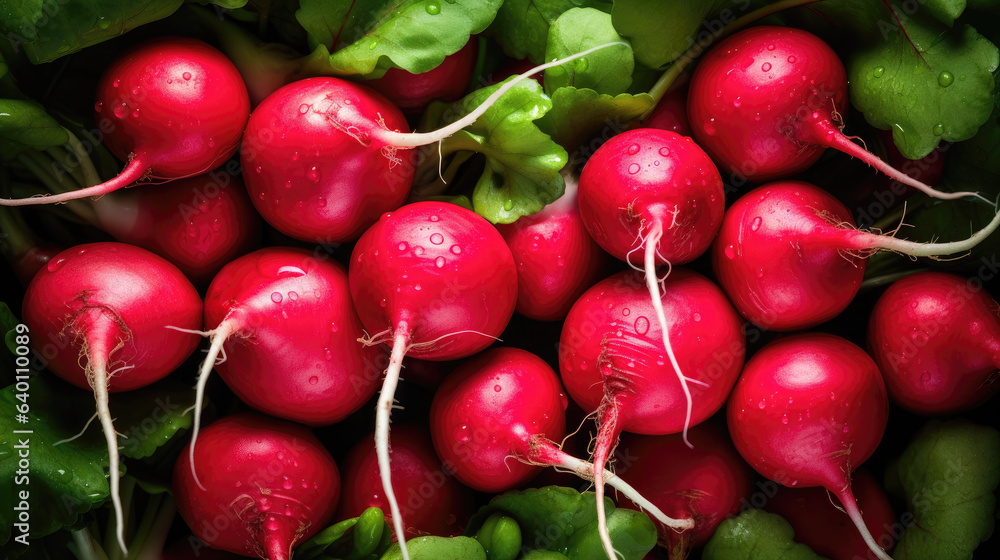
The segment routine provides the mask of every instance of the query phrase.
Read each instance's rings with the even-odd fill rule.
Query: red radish
[[[389,419],[404,354],[422,359],[449,360],[468,356],[488,347],[506,326],[514,310],[517,286],[516,270],[512,255],[498,232],[482,217],[457,205],[440,202],[417,202],[386,214],[365,232],[354,248],[349,269],[350,291],[363,325],[372,334],[368,344],[391,341],[392,353],[377,406],[375,438],[380,474],[404,558],[408,560],[401,516],[392,488],[389,463]]]
[[[479,106],[458,121],[436,131],[410,134],[404,115],[382,95],[363,85],[342,79],[325,77],[300,80],[280,88],[265,99],[250,115],[241,151],[241,159],[247,188],[256,207],[266,221],[284,234],[301,240],[323,243],[353,242],[385,212],[398,208],[408,197],[416,168],[413,148],[438,142],[473,123],[513,86],[530,75],[586,55],[607,45],[602,45],[569,57],[539,66],[502,85]]]
[[[451,471],[452,465],[438,458],[426,428],[413,425],[394,426],[395,442],[392,448],[392,475],[394,486],[401,495],[403,522],[407,536],[414,537],[424,535],[459,536],[475,510],[472,491],[455,479]],[[379,475],[378,461],[370,440],[366,437],[352,449],[342,464],[343,469],[344,491],[337,517],[345,519],[356,517],[369,507],[378,507],[384,511],[387,522],[392,523]]]
[[[314,426],[327,425],[340,421],[359,408],[374,395],[385,362],[383,351],[376,347],[365,347],[357,342],[364,329],[351,301],[347,274],[337,262],[317,259],[310,251],[294,248],[268,247],[246,255],[226,265],[210,284],[205,301],[204,323],[214,327],[209,333],[211,346],[199,372],[193,434],[189,459],[194,462],[195,447],[199,442],[200,411],[207,379],[214,366],[227,384],[240,399],[254,408],[270,415]],[[221,351],[226,358],[215,363]],[[198,483],[198,470],[192,475]]]
[[[781,515],[793,526],[796,542],[805,544],[817,554],[832,560],[859,560],[873,557],[870,550],[849,518],[845,516],[837,498],[829,495],[826,490],[818,487],[810,488],[794,488],[780,487],[764,506],[767,511]],[[897,519],[887,497],[874,478],[862,468],[853,473],[851,484],[858,506],[864,513],[864,520],[867,528],[881,548],[889,552],[902,530],[894,531]]]
[[[854,221],[845,207],[833,196],[812,184],[799,181],[779,181],[763,185],[743,195],[727,212],[712,251],[712,260],[717,279],[742,315],[753,323],[771,330],[788,331],[809,328],[829,320],[845,309],[859,291],[868,255],[879,250],[889,250],[913,256],[940,256],[968,251],[1000,226],[1000,212],[990,224],[966,240],[946,243],[919,243],[855,229]]]
[[[173,468],[173,489],[178,511],[194,534],[213,548],[269,560],[288,560],[294,548],[328,525],[336,509],[340,492],[340,477],[334,460],[311,431],[303,426],[255,414],[247,413],[222,418],[202,431],[202,444],[194,451],[195,465],[188,462],[188,453],[182,453]],[[204,477],[206,488],[199,488],[191,467],[197,467]]]
[[[173,265],[144,249],[120,243],[105,242],[80,245],[59,253],[38,272],[28,287],[23,304],[24,320],[32,333],[32,342],[53,373],[76,386],[94,391],[97,413],[108,445],[110,494],[117,521],[117,535],[120,547],[125,551],[122,510],[119,493],[119,463],[118,443],[108,403],[109,393],[140,388],[159,380],[174,370],[193,352],[198,342],[197,336],[163,328],[169,325],[194,330],[201,325],[202,302],[189,280]]]
[[[715,161],[734,174],[755,182],[790,176],[811,166],[826,148],[834,148],[859,159],[886,175],[937,198],[950,199],[979,195],[969,192],[945,193],[900,172],[853,142],[841,132],[848,105],[846,72],[835,52],[818,37],[800,29],[776,26],[757,26],[738,32],[722,40],[701,59],[694,71],[688,93],[688,113],[694,136]]]
[[[436,393],[431,408],[431,435],[438,454],[461,482],[479,491],[498,492],[521,486],[537,475],[543,466],[560,467],[588,480],[594,480],[594,466],[564,453],[553,441],[563,439],[565,428],[565,412],[568,402],[556,375],[546,362],[531,353],[519,349],[499,347],[488,350],[466,361],[448,377]],[[667,517],[620,478],[606,471],[607,482],[669,527],[689,528],[692,524],[690,519],[674,519]]]
[[[879,299],[872,311],[868,331],[869,348],[884,377],[890,398],[896,403],[909,410],[923,415],[951,414],[972,408],[986,401],[1000,391],[997,372],[1000,367],[1000,305],[977,283],[953,274],[940,272],[920,272],[895,281]]]
[[[634,481],[635,489],[648,497],[668,515],[680,518],[693,518],[696,524],[692,529],[678,532],[662,525],[658,526],[661,545],[665,546],[671,559],[682,560],[688,556],[692,548],[704,545],[722,521],[740,511],[741,506],[751,493],[753,478],[751,471],[735,449],[725,429],[708,422],[693,427],[689,436],[699,443],[694,449],[688,448],[678,434],[659,436],[643,436],[624,434],[618,447],[624,459],[618,468],[618,473]],[[624,507],[633,507],[625,502]]]
[[[874,361],[861,349],[844,339],[823,332],[789,336],[768,344],[748,361],[728,401],[727,415],[730,433],[737,449],[747,462],[762,475],[786,486],[801,488],[821,486],[837,497],[868,546],[880,559],[886,560],[890,557],[879,547],[865,525],[851,489],[851,472],[871,456],[881,440],[887,421],[888,402],[882,377]]]
[[[653,435],[662,435],[682,432],[682,439],[688,446],[687,428],[706,420],[723,405],[743,365],[745,342],[740,318],[719,288],[699,274],[676,268],[665,280],[663,294],[657,294],[656,306],[650,300],[647,277],[636,271],[621,272],[599,283],[586,292],[574,305],[564,323],[559,350],[560,373],[570,395],[583,409],[597,411],[598,433],[594,454],[595,480],[600,523],[604,531],[603,490],[603,468],[622,431]],[[660,323],[670,329],[676,353],[671,355],[662,345],[663,335]],[[654,316],[662,308],[663,322],[657,322]],[[685,385],[677,380],[679,371],[684,371]]]
[[[468,43],[458,51],[445,57],[442,63],[427,72],[414,74],[400,68],[389,68],[382,77],[364,82],[368,86],[380,92],[405,113],[411,114],[420,113],[433,100],[450,101],[456,100],[464,94],[471,79],[476,64],[478,52],[478,38],[472,37]]]
[[[120,241],[140,246],[162,256],[177,266],[196,284],[205,284],[228,262],[252,249],[260,238],[261,220],[251,204],[239,176],[208,174],[177,180],[156,188],[119,191],[94,201],[98,226]]]
[[[660,101],[647,118],[639,122],[639,127],[660,129],[674,132],[683,136],[692,136],[692,131],[687,118],[686,97],[686,85],[669,91]]]
[[[23,199],[0,199],[2,205],[26,205],[55,203],[107,194],[148,177],[170,180],[206,173],[218,167],[236,152],[250,111],[249,99],[243,80],[235,67],[220,51],[199,40],[182,37],[162,37],[138,45],[113,62],[101,77],[94,107],[101,130],[109,129],[104,138],[110,151],[128,164],[118,176],[106,182],[68,193]]]
[[[516,312],[535,320],[552,321],[564,318],[572,305],[583,292],[601,278],[607,264],[606,253],[594,242],[581,220],[577,202],[577,186],[575,181],[567,178],[566,191],[559,199],[545,207],[538,213],[520,218],[512,224],[497,224],[497,228],[509,246],[517,264],[518,284]]]
[[[684,264],[698,257],[707,250],[720,226],[724,210],[724,193],[720,175],[711,160],[690,138],[659,129],[642,128],[620,133],[598,148],[582,169],[579,187],[579,209],[586,228],[597,243],[614,256],[644,270],[648,297],[653,307],[651,316],[658,324],[657,332],[687,401],[687,418],[683,426],[686,437],[694,405],[687,379],[674,354],[656,275],[656,265]],[[632,254],[640,251],[643,256],[641,268],[631,261]],[[615,440],[617,433],[612,429],[605,436]],[[598,505],[603,509],[603,503],[598,495]],[[581,394],[594,391],[586,388]]]

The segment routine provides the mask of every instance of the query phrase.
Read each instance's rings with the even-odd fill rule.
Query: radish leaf
[[[468,537],[454,537],[424,536],[407,540],[407,548],[410,558],[414,560],[487,560],[484,549],[476,540]],[[389,550],[382,556],[380,560],[401,560],[403,557],[398,543],[393,543]]]
[[[627,45],[606,47],[585,57],[566,64],[547,69],[544,73],[545,92],[549,94],[564,86],[592,89],[602,94],[616,95],[625,92],[631,84],[634,61],[631,47]],[[610,15],[593,8],[576,8],[563,13],[554,23],[550,29],[545,54],[546,61],[563,58],[599,45],[624,41],[613,27]]]
[[[56,120],[48,114],[42,106],[34,101],[14,99],[0,99],[0,150],[3,154],[0,159],[11,159],[24,148],[43,149],[62,145],[69,141],[69,136]]]
[[[898,560],[959,560],[971,558],[974,550],[992,534],[996,507],[995,491],[1000,483],[1000,431],[961,419],[948,422],[932,421],[921,430],[904,452],[898,464],[898,475],[914,517],[914,523],[907,528],[894,550],[893,557]]]
[[[738,516],[722,521],[703,551],[703,560],[769,560],[775,558],[786,560],[823,560],[806,545],[794,542],[794,531],[789,523],[781,516],[756,509],[748,509]]]
[[[892,130],[894,142],[904,156],[910,159],[919,159],[931,152],[942,141],[961,141],[973,137],[992,112],[994,83],[992,73],[1000,63],[1000,50],[971,27],[963,24],[949,29],[936,22],[912,19],[904,22],[906,35],[897,27],[884,28],[885,40],[868,42],[868,46],[855,52],[848,67],[851,100],[864,114],[869,123],[879,128]]]
[[[605,12],[611,12],[611,2],[606,0],[506,0],[500,8],[490,30],[509,56],[519,59],[528,58],[537,65],[544,62],[550,27],[560,15],[570,9],[580,7],[596,8]]]
[[[412,73],[423,73],[441,64],[445,57],[456,52],[466,45],[471,35],[482,32],[493,20],[500,5],[501,0],[456,0],[444,2],[437,0],[379,0],[363,3],[350,1],[302,0],[295,17],[308,34],[310,46],[315,49],[308,59],[314,75],[364,75],[368,78],[379,78],[389,68],[398,67]]]
[[[553,140],[568,150],[574,155],[592,138],[599,137],[604,140],[626,130],[632,123],[654,106],[654,99],[646,93],[636,95],[622,94],[614,96],[601,94],[591,89],[579,89],[571,87],[561,87],[552,94],[552,109],[538,121],[540,128],[551,136]],[[596,145],[588,150],[591,154]]]

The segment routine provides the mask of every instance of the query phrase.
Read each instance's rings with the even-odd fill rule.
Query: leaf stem
[[[107,556],[94,540],[88,527],[77,530],[71,530],[72,539],[77,548],[76,555],[80,560],[108,560]]]

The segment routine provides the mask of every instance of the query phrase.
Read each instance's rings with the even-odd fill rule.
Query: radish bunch
[[[888,560],[895,513],[877,483],[857,468],[880,468],[896,408],[927,416],[973,411],[999,391],[1000,313],[988,290],[959,274],[902,269],[870,279],[879,253],[958,260],[1000,228],[1000,212],[978,231],[922,242],[858,227],[842,193],[830,193],[800,177],[831,147],[948,204],[977,204],[975,192],[942,192],[887,165],[842,134],[848,100],[845,68],[832,49],[811,33],[790,27],[758,26],[728,35],[699,59],[685,89],[656,85],[644,96],[640,79],[614,96],[581,87],[589,67],[641,63],[642,33],[557,59],[546,51],[546,62],[506,81],[479,106],[441,105],[505,70],[476,35],[429,73],[409,74],[388,54],[363,73],[344,68],[366,53],[337,54],[342,28],[286,76],[313,74],[269,89],[252,110],[243,77],[225,55],[197,39],[165,36],[141,43],[108,65],[98,87],[93,116],[112,125],[103,142],[125,168],[110,182],[95,179],[118,164],[85,164],[78,140],[69,151],[82,159],[80,171],[55,159],[61,147],[11,153],[12,172],[0,168],[2,206],[69,203],[44,215],[48,226],[73,213],[77,224],[38,230],[66,242],[63,228],[103,240],[73,246],[32,267],[19,261],[34,254],[18,245],[16,269],[29,282],[23,302],[23,318],[48,371],[93,394],[108,456],[109,499],[116,544],[124,551],[132,529],[111,395],[152,384],[172,373],[194,385],[190,439],[162,451],[170,457],[177,513],[193,535],[215,550],[272,560],[304,556],[332,555],[347,540],[399,547],[383,558],[422,556],[436,537],[457,537],[473,526],[486,558],[513,560],[546,554],[522,548],[516,515],[482,509],[491,495],[530,488],[544,468],[574,475],[593,520],[587,534],[567,521],[554,539],[617,560],[622,529],[606,505],[606,484],[622,505],[649,514],[668,557],[681,560],[709,541],[725,519],[753,506],[787,515],[799,539],[831,558],[868,554]],[[574,91],[550,87],[510,115],[533,142],[556,145],[594,123],[558,123],[575,96],[588,101],[580,121],[631,111],[631,120],[585,154],[533,154],[498,123],[456,138],[526,165],[496,170],[490,159],[439,151],[441,196],[425,197],[420,187],[429,147],[479,121],[516,83],[565,63]],[[554,200],[537,213],[502,225],[484,209],[500,197]],[[25,198],[25,168],[47,178],[42,152],[83,189],[50,180],[50,196]],[[0,241],[43,238],[10,231],[36,216],[0,213]],[[531,166],[546,158],[566,165],[543,190]],[[418,133],[443,112],[460,111],[465,116],[437,130]],[[372,507],[384,509],[374,528],[350,521]],[[724,173],[759,183],[743,192],[727,189]],[[407,394],[411,380],[434,394],[421,403]],[[680,59],[660,69],[676,78],[687,62]],[[473,186],[469,178],[484,165],[491,172]],[[509,54],[539,46],[501,44]],[[456,8],[427,3],[427,15]],[[478,144],[480,131],[504,142]],[[493,29],[502,43],[506,13]],[[602,13],[609,26],[630,24]],[[552,35],[545,49],[565,48]],[[201,338],[206,353],[191,358]],[[338,25],[357,25],[355,12]]]

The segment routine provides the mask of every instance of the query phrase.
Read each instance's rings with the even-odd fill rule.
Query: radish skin
[[[728,401],[727,414],[730,432],[736,448],[748,463],[762,475],[786,486],[801,488],[821,486],[837,497],[871,551],[883,560],[891,559],[877,544],[865,524],[851,489],[851,472],[871,456],[881,440],[887,422],[888,402],[882,377],[874,361],[863,350],[843,339],[829,334],[811,333],[789,336],[767,345],[749,360]]]
[[[202,302],[194,288],[178,269],[163,259],[143,249],[119,243],[105,242],[80,245],[61,252],[36,274],[26,292],[23,306],[25,323],[34,334],[32,341],[40,355],[49,358],[53,348],[65,348],[48,359],[47,369],[75,386],[93,391],[99,420],[108,446],[110,498],[115,512],[118,544],[125,553],[123,512],[119,492],[119,450],[108,401],[108,393],[140,388],[159,380],[179,366],[195,349],[198,338],[190,334],[164,329],[168,324],[191,330],[201,326]],[[37,347],[43,340],[55,342],[55,346]]]

